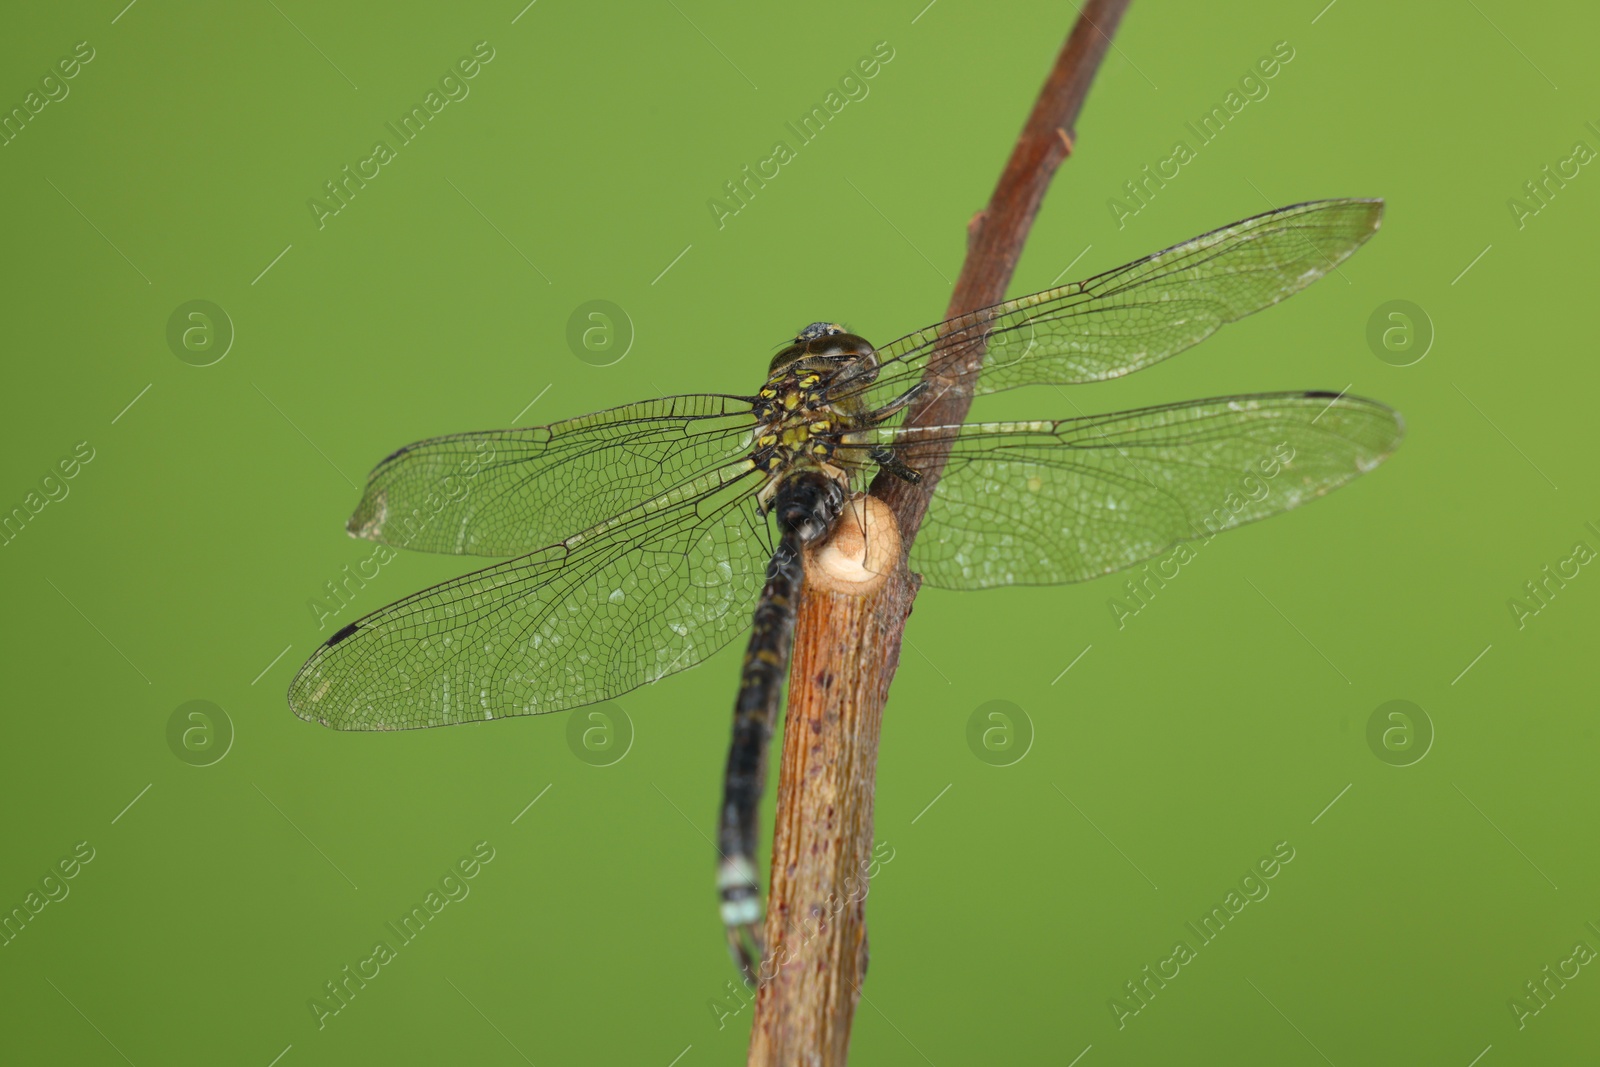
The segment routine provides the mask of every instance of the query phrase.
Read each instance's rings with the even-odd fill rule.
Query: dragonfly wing
[[[287,698],[296,715],[341,730],[407,729],[557,711],[609,698],[700,662],[748,627],[771,552],[769,529],[756,510],[755,493],[762,479],[746,461],[726,466],[563,542],[419,592],[356,621],[319,648],[293,680]]]
[[[950,458],[911,554],[910,564],[933,586],[957,589],[1083,581],[1149,560],[1180,544],[1295,508],[1376,467],[1398,447],[1403,431],[1399,414],[1374,401],[1323,393],[1277,393],[1202,400],[1055,422],[1006,422],[904,431],[895,442],[896,455],[914,467],[931,451],[950,449]]]
[[[987,349],[974,392],[987,393],[1033,384],[1069,385],[1111,379],[1147,367],[1204,340],[1220,327],[1287,298],[1334,269],[1379,228],[1382,200],[1343,199],[1311,202],[1282,208],[1229,225],[1094,277],[967,314],[891,342],[879,350],[880,369],[872,385],[840,383],[840,394],[868,389],[869,406],[880,406],[919,380],[942,337],[942,351],[956,359],[979,342]]]
[[[415,550],[490,556],[518,556],[614,517],[644,499],[669,491],[746,452],[753,420],[749,399],[717,395],[684,395],[631,404],[541,427],[456,434],[417,442],[394,452],[371,472],[362,499],[346,525],[351,535]]]

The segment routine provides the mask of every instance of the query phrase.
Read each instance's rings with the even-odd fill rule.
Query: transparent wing
[[[342,730],[408,729],[556,711],[606,699],[700,662],[748,627],[772,549],[766,521],[757,514],[754,495],[762,480],[747,460],[725,466],[563,542],[433,587],[372,613],[335,634],[299,671],[288,692],[290,707],[300,717]]]
[[[949,464],[939,482],[909,562],[933,586],[956,589],[1082,581],[1162,555],[1178,544],[1286,511],[1327,493],[1380,464],[1398,446],[1404,429],[1397,413],[1373,401],[1324,393],[1279,393],[1208,399],[1055,422],[1002,422],[885,433],[899,457],[914,467],[931,452],[950,449]]]
[[[1332,270],[1376,231],[1381,220],[1382,200],[1344,199],[1296,204],[1237,222],[1089,279],[973,312],[900,338],[879,349],[880,371],[872,383],[843,372],[831,391],[837,397],[865,394],[871,407],[881,406],[919,381],[936,348],[956,364],[987,338],[981,373],[972,388],[978,394],[1035,384],[1077,384],[1120,377],[1169,357],[1205,339],[1217,329],[1294,294]]]
[[[421,551],[492,556],[518,556],[614,517],[643,500],[671,491],[746,452],[753,420],[749,399],[718,395],[683,395],[631,404],[541,427],[454,434],[413,443],[390,455],[371,472],[362,498],[346,527],[354,536]]]

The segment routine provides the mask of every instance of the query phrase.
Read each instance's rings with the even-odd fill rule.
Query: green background
[[[81,440],[96,456],[0,553],[7,675],[0,785],[0,906],[16,907],[80,840],[96,855],[0,954],[0,1061],[22,1063],[672,1063],[741,1063],[751,1013],[716,1018],[731,974],[714,905],[712,833],[738,653],[621,698],[635,735],[623,760],[596,768],[568,748],[565,716],[385,736],[341,735],[293,718],[282,694],[296,667],[326,635],[307,603],[373,550],[342,532],[364,470],[401,443],[458,430],[556,419],[668,391],[754,391],[775,344],[813,318],[841,319],[879,343],[942,317],[971,214],[982,205],[1075,11],[1067,4],[736,5],[693,0],[631,5],[407,4],[333,10],[292,0],[228,6],[114,1],[10,9],[0,41],[0,105],[10,109],[82,39],[96,55],[0,154],[6,216],[1,507],[18,506]],[[990,397],[981,412],[1054,418],[1236,391],[1348,387],[1403,411],[1409,438],[1392,462],[1323,503],[1220,537],[1120,630],[1107,604],[1121,583],[921,596],[885,718],[875,832],[895,855],[871,885],[871,972],[852,1041],[857,1063],[1057,1063],[1564,1064],[1592,1060],[1600,1033],[1600,969],[1588,965],[1521,1028],[1508,1002],[1581,941],[1600,949],[1593,660],[1600,582],[1588,566],[1521,628],[1506,602],[1582,541],[1600,549],[1600,473],[1593,461],[1593,240],[1600,178],[1582,170],[1521,226],[1506,203],[1581,140],[1600,148],[1594,13],[1583,4],[1530,11],[1502,0],[1394,6],[1353,0],[1205,5],[1140,0],[1118,34],[1015,277],[1014,294],[1087,275],[1272,206],[1332,195],[1387,197],[1383,231],[1335,276],[1164,366],[1112,384]],[[320,230],[307,203],[480,40],[496,52],[469,88]],[[1279,841],[1296,850],[1270,889],[1120,1030],[1108,1004]],[[495,850],[470,888],[322,1029],[308,1004],[480,840]],[[870,87],[720,230],[706,204],[882,40],[895,50]],[[1106,204],[1283,40],[1295,51],[1268,88],[1121,228]],[[568,350],[568,316],[597,297],[623,307],[637,336],[621,362],[597,368]],[[237,335],[221,362],[196,368],[168,350],[167,319],[194,298],[224,307]],[[220,763],[188,766],[165,740],[173,709],[196,698],[222,706],[237,734]],[[1424,360],[1397,368],[1368,347],[1368,316],[1396,298],[1419,304],[1438,334]],[[1368,717],[1392,698],[1417,703],[1437,734],[1421,762],[1393,767],[1367,746]],[[1034,735],[1025,759],[996,768],[967,747],[968,717],[994,699],[1023,708]],[[470,560],[402,555],[358,593],[340,622],[471,567]]]

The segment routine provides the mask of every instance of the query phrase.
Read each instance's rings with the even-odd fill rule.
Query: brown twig
[[[899,658],[902,633],[920,582],[906,567],[905,554],[884,587],[863,597],[808,588],[800,605],[793,649],[766,927],[767,956],[756,1004],[749,1058],[750,1065],[806,1064],[827,1067],[845,1064],[851,1026],[868,960],[864,913],[866,886],[874,867],[872,815],[881,714]],[[1043,87],[988,205],[968,225],[968,253],[948,309],[950,319],[1001,302],[1053,173],[1073,148],[1077,115],[1129,0],[1087,0]],[[968,343],[936,355],[926,376],[931,386],[907,414],[905,426],[949,425],[963,421],[972,400],[971,382],[982,362],[984,346]],[[923,465],[919,485],[880,474],[871,491],[889,504],[898,521],[904,551],[909,551],[943,467],[943,460]]]

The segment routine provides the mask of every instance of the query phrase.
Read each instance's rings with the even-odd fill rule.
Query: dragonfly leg
[[[754,617],[743,666],[725,778],[718,834],[718,892],[730,950],[748,985],[756,986],[764,953],[761,894],[756,859],[760,831],[759,804],[764,788],[768,746],[790,653],[796,606],[803,579],[804,546],[825,536],[843,507],[844,491],[837,480],[812,469],[787,476],[778,490],[776,507],[781,534]]]
[[[918,483],[921,479],[921,472],[900,461],[891,448],[878,447],[869,452],[870,458],[874,461],[884,470],[890,474],[912,484]]]
[[[909,389],[880,408],[871,413],[870,422],[874,425],[880,423],[901,410],[926,391],[930,384],[926,381],[920,381]]]

